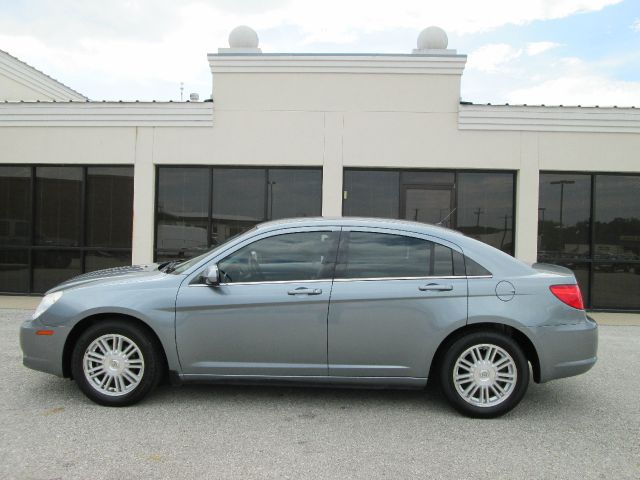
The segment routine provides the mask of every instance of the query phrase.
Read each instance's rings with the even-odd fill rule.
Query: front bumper
[[[544,326],[532,328],[533,333],[537,341],[540,364],[540,383],[556,379],[578,375],[586,372],[594,366],[597,360],[598,334],[597,323],[591,318],[587,316],[585,321],[579,323],[554,326]]]
[[[63,352],[64,346],[68,332],[68,328],[59,326],[55,327],[45,326],[37,320],[27,320],[21,325],[20,332],[20,344],[23,354],[23,364],[29,368],[63,377]],[[53,335],[37,335],[36,332],[45,329],[54,331]]]

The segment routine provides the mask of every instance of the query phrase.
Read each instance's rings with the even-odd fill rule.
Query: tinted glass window
[[[156,261],[194,257],[206,249],[220,245],[230,238],[248,230],[257,224],[271,219],[300,216],[313,216],[321,214],[322,196],[322,169],[257,168],[187,167],[158,167],[158,185]]]
[[[457,209],[455,213],[457,222],[455,228],[471,237],[493,246],[510,254],[513,254],[514,175],[510,173],[500,173],[496,172],[484,173],[472,173],[464,172],[458,174],[457,197]]]
[[[364,232],[343,233],[338,264],[336,271],[336,278],[373,278],[398,277],[450,276],[454,274],[454,263],[460,265],[459,258],[455,257],[451,249],[432,242],[409,236]],[[456,275],[464,275],[459,266]]]
[[[594,263],[592,303],[599,308],[628,309],[640,309],[640,263],[612,263],[599,262]]]
[[[82,187],[83,172],[81,167],[37,167],[36,172],[36,190],[35,241],[37,245],[80,246],[81,221]]]
[[[343,216],[358,216],[392,218],[399,218],[399,181],[400,173],[396,171],[381,171],[347,170],[344,173]]]
[[[266,169],[239,169],[229,168],[221,169],[215,168],[213,172],[212,213],[212,247],[220,244],[230,237],[247,230],[256,224],[266,220],[265,202],[266,192]]]
[[[295,169],[270,169],[268,173],[268,204],[269,218],[273,220],[283,218],[321,216],[322,182],[322,174],[321,170]]]
[[[208,244],[207,239],[209,191],[209,168],[161,168],[158,172],[157,229],[156,245],[159,255],[167,255],[173,258],[194,256],[206,250]]]
[[[85,272],[89,272],[99,270],[116,267],[131,265],[131,251],[106,251],[100,250],[98,251],[93,251],[85,253]]]
[[[337,234],[330,232],[303,232],[272,236],[255,242],[243,247],[218,263],[221,274],[222,281],[227,283],[308,280],[331,278],[336,255]]]
[[[5,292],[27,292],[29,284],[29,251],[25,249],[4,249],[0,246],[0,291]]]
[[[81,252],[76,250],[35,250],[32,252],[33,258],[33,288],[34,292],[43,293],[58,284],[82,273],[81,258]]]
[[[470,258],[465,256],[464,258],[466,270],[466,274],[469,276],[481,276],[492,275],[489,271],[481,265]]]
[[[455,180],[454,172],[450,171],[417,170],[419,171],[402,171],[402,183],[406,185],[453,185]]]
[[[591,175],[543,174],[540,176],[539,199],[539,226],[538,230],[539,240],[539,248],[538,257],[540,262],[546,259],[573,259],[589,257],[591,193]]]
[[[87,197],[86,210],[86,225],[87,245],[92,246],[119,247],[131,248],[133,212],[133,167],[88,167],[87,172],[87,178],[86,193]]]
[[[595,210],[594,214],[595,230],[594,248],[595,260],[620,261],[640,261],[640,176],[604,175],[596,175],[595,182]]]
[[[0,167],[0,245],[27,245],[31,242],[29,229],[31,218],[31,172],[29,167]]]

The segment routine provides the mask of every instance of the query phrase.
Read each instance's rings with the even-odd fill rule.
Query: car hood
[[[62,290],[65,290],[89,284],[110,283],[122,281],[127,281],[137,279],[142,279],[146,277],[152,277],[159,274],[158,268],[158,264],[149,264],[145,265],[137,265],[122,267],[118,267],[90,272],[72,278],[58,285],[46,292],[47,294]]]

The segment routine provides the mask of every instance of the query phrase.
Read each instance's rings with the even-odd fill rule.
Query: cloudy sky
[[[210,96],[211,83],[206,54],[228,45],[228,32],[238,24],[248,24],[258,31],[263,52],[410,53],[421,29],[432,24],[443,27],[449,35],[449,47],[469,56],[462,87],[462,99],[475,102],[544,104],[640,106],[640,0],[395,0],[108,0],[0,0],[0,49],[6,51],[95,100],[180,100],[180,82],[184,82],[185,97],[196,91],[202,99]]]

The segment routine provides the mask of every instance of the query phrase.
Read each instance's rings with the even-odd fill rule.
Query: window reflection
[[[407,236],[366,232],[350,232],[341,243],[339,258],[336,273],[336,278],[376,278],[440,276],[449,276],[454,275],[454,257],[456,263],[461,264],[461,256],[445,246],[421,239]],[[455,275],[464,275],[463,268],[457,267]]]
[[[591,182],[591,175],[542,174],[540,178],[538,232],[539,245],[538,249],[540,262],[546,259],[576,259],[589,257]]]
[[[266,220],[279,218],[320,215],[322,200],[322,169],[262,168],[258,167],[238,168],[216,167],[159,167],[157,220],[156,261],[195,256],[208,248],[214,247]]]
[[[514,175],[510,173],[469,173],[465,172],[458,175],[458,197],[455,228],[471,237],[493,246],[513,255]]]
[[[331,278],[336,255],[337,241],[337,234],[330,232],[306,232],[273,236],[250,244],[233,253],[217,264],[222,274],[222,278],[224,283],[283,281],[324,279]]]
[[[573,270],[581,287],[586,305],[593,308],[630,309],[640,308],[640,229],[640,205],[635,199],[640,197],[640,175],[585,174],[545,173],[540,176],[539,217],[539,261],[561,264]]]
[[[36,167],[36,178],[35,241],[37,245],[80,246],[82,187],[82,179],[83,175],[81,167]]]
[[[298,217],[320,216],[322,205],[322,174],[321,170],[299,169],[270,169],[268,183],[268,216],[271,220]]]
[[[358,216],[388,218],[399,218],[400,173],[396,171],[344,170],[344,185],[343,216]]]
[[[343,212],[344,216],[362,216],[400,218],[445,226],[459,230],[470,236],[513,255],[513,231],[515,176],[510,172],[463,172],[419,170],[397,171],[346,169],[344,175],[344,189]]]
[[[209,183],[209,170],[205,168],[160,168],[158,174],[157,226],[156,244],[159,255],[169,255],[173,258],[196,256],[207,248],[208,199]]]
[[[81,258],[81,252],[77,250],[35,250],[33,253],[33,288],[34,292],[43,293],[58,284],[82,273]]]
[[[595,181],[595,214],[594,218],[595,226],[595,259],[610,261],[633,261],[640,260],[640,176],[604,175],[597,175]]]
[[[10,167],[0,167],[0,245],[30,245],[31,189],[31,172],[29,167]]]
[[[213,173],[212,212],[212,231],[211,246],[222,244],[226,239],[243,232],[266,219],[265,214],[266,169],[258,168],[214,168]]]
[[[86,210],[86,229],[87,245],[92,246],[129,248],[131,243],[133,212],[133,167],[88,167],[87,172],[87,178],[86,193],[87,197]]]
[[[0,246],[0,292],[27,292],[29,281],[29,251],[25,249],[4,249]]]
[[[85,271],[112,267],[118,265],[130,264],[133,208],[133,168],[126,166],[0,166],[0,292],[41,293],[69,278]],[[105,247],[104,251],[95,247]]]
[[[599,308],[626,309],[640,309],[640,263],[603,263],[597,262],[593,264],[594,272],[593,304]]]

